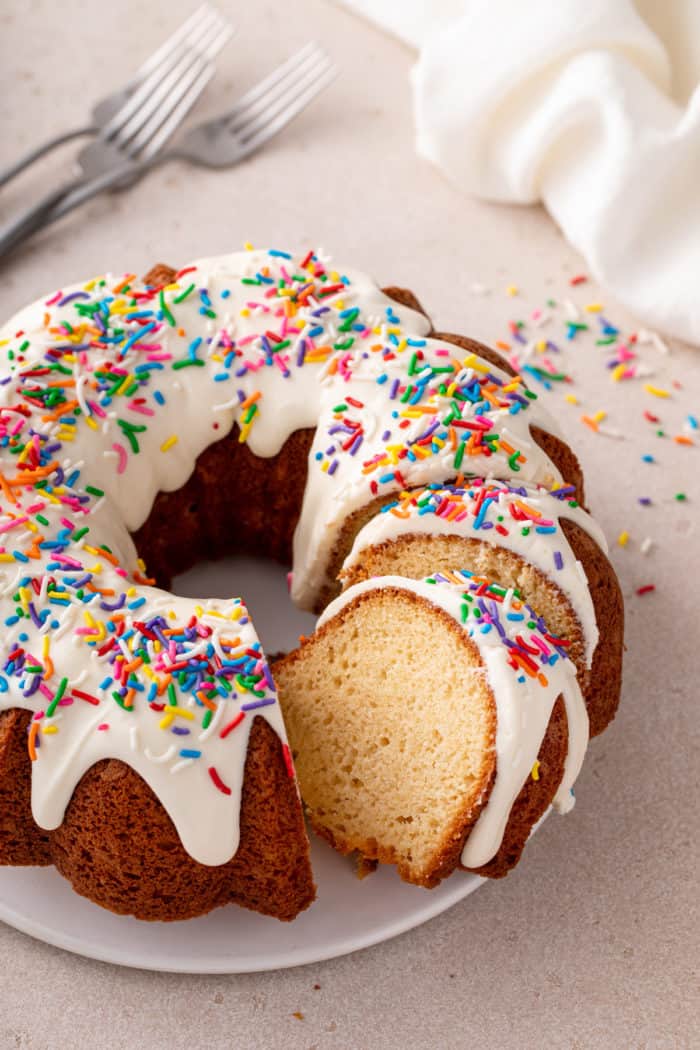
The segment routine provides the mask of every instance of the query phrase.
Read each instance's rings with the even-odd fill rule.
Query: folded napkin
[[[503,0],[344,0],[346,5],[383,26],[420,51],[413,78],[418,151],[441,167],[459,187],[488,200],[527,204],[542,200],[571,243],[584,255],[591,273],[641,320],[685,340],[700,343],[700,0]]]

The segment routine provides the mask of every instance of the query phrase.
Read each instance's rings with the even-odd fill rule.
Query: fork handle
[[[12,163],[0,172],[0,188],[44,155],[62,145],[77,138],[96,134],[98,129],[90,124],[58,135],[31,149],[16,161]]]
[[[5,255],[37,231],[51,225],[66,214],[98,194],[123,182],[126,176],[135,177],[155,165],[152,161],[145,163],[137,163],[131,162],[97,176],[89,178],[81,176],[46,195],[43,199],[0,230],[0,257]],[[167,159],[163,156],[154,158],[156,162]]]
[[[48,224],[47,220],[52,208],[62,202],[64,198],[86,186],[98,181],[81,174],[44,195],[36,204],[32,205],[0,228],[0,256],[5,255],[41,227]],[[125,168],[119,167],[119,175],[123,177]],[[108,174],[111,183],[111,177],[115,172],[111,170]],[[50,218],[53,223],[55,218]],[[134,165],[128,165],[129,169]]]

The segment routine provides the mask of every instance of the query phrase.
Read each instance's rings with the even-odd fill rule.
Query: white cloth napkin
[[[459,187],[488,200],[527,204],[541,200],[586,261],[592,274],[645,323],[700,345],[700,0],[468,0],[342,0],[348,6],[392,32],[421,52],[412,75],[418,150],[444,170]]]

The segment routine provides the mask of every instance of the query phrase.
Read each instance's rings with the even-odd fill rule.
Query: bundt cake
[[[292,919],[315,898],[306,834],[280,703],[290,726],[301,791],[315,827],[342,850],[357,849],[366,860],[396,862],[403,877],[431,886],[458,864],[500,875],[518,856],[533,822],[555,795],[564,801],[581,759],[585,720],[576,673],[596,732],[613,716],[619,693],[622,615],[615,577],[600,548],[603,539],[584,511],[581,468],[536,397],[493,350],[460,336],[435,333],[415,297],[402,289],[381,290],[364,274],[335,270],[317,254],[251,250],[174,269],[158,265],[145,278],[104,276],[57,292],[13,317],[0,337],[0,761],[0,863],[55,864],[81,894],[115,911],[147,919],[186,919],[229,901],[284,919]],[[347,716],[347,697],[361,695],[360,664],[370,666],[376,703],[395,717],[396,690],[403,687],[407,711],[424,703],[396,662],[380,666],[390,637],[404,637],[413,621],[412,665],[448,684],[446,708],[426,709],[425,733],[452,739],[465,729],[451,758],[456,776],[429,818],[432,840],[416,814],[400,805],[402,835],[360,816],[373,807],[355,770],[353,745],[319,729],[335,696],[338,724]],[[319,611],[333,598],[318,633],[271,672],[243,601],[187,600],[169,593],[171,577],[200,559],[238,551],[289,559],[293,542],[293,600]],[[512,743],[518,755],[517,777],[500,742],[511,700],[528,744]],[[475,586],[491,617],[477,629],[454,614]],[[439,787],[425,781],[421,812]],[[318,683],[319,658],[329,676],[325,693]],[[347,654],[332,639],[354,637]],[[382,764],[384,730],[373,751]],[[343,827],[348,800],[356,823]],[[512,806],[502,807],[522,772]],[[405,769],[415,757],[406,737]],[[497,661],[510,667],[494,678]]]

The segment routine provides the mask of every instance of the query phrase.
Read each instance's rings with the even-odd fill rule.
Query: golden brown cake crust
[[[172,493],[159,493],[147,521],[133,536],[138,551],[160,586],[169,588],[172,577],[204,559],[213,559],[236,553],[263,555],[288,564],[291,560],[291,541],[299,515],[306,478],[308,453],[313,436],[313,430],[299,430],[291,435],[277,455],[268,459],[260,459],[238,440],[239,428],[235,425],[230,434],[206,448],[198,458],[194,472],[182,488]]]
[[[27,735],[31,712],[12,709],[0,713],[0,861],[7,865],[47,865],[52,863],[49,845],[49,834],[35,824],[31,814],[31,783],[27,742]]]
[[[589,534],[574,522],[564,518],[562,522],[562,528],[576,556],[583,566],[594,607],[599,634],[599,641],[594,652],[587,681],[584,685],[589,716],[591,737],[600,734],[615,716],[620,698],[623,654],[624,648],[624,605],[618,578],[608,558]]]
[[[146,274],[143,279],[145,284],[149,285],[155,288],[160,288],[172,282],[177,274],[177,270],[164,263],[157,263]]]
[[[253,722],[245,769],[240,818],[241,837],[239,849],[231,861],[219,866],[206,866],[192,859],[182,846],[173,823],[147,784],[125,763],[112,759],[96,763],[81,779],[66,810],[63,824],[50,833],[37,828],[32,819],[30,803],[31,765],[25,742],[30,713],[13,711],[0,714],[0,799],[4,802],[0,822],[0,853],[7,864],[54,864],[78,892],[111,911],[148,920],[178,920],[200,915],[229,902],[289,921],[314,900],[315,890],[310,873],[308,845],[295,783],[288,775],[279,738],[260,716]]]

